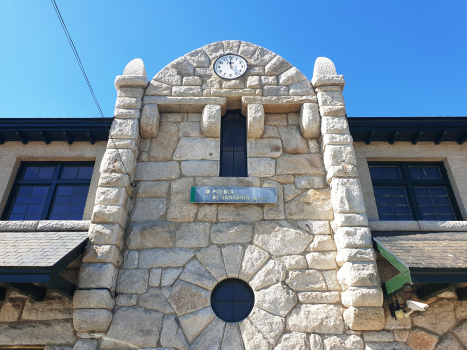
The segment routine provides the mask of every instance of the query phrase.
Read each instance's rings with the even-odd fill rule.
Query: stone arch
[[[203,46],[173,61],[157,73],[148,85],[145,96],[190,97],[223,98],[229,109],[237,109],[242,108],[245,113],[244,105],[254,102],[251,98],[269,97],[270,102],[280,104],[295,102],[295,106],[288,109],[300,110],[296,102],[316,102],[316,95],[308,78],[299,70],[280,56],[262,47],[246,42],[234,40],[217,42]],[[217,58],[226,53],[239,54],[248,61],[250,68],[244,76],[234,80],[225,80],[218,77],[212,70],[212,65]],[[246,96],[250,98],[242,101]],[[164,112],[163,104],[159,103],[162,107]]]

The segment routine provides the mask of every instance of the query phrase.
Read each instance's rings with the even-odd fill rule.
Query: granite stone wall
[[[140,59],[132,60],[115,82],[118,93],[114,121],[111,132],[116,141],[109,144],[101,166],[101,175],[90,231],[90,237],[80,274],[80,288],[75,297],[73,322],[79,339],[74,349],[127,349],[136,348],[189,349],[407,349],[407,343],[415,350],[431,329],[406,331],[406,327],[393,326],[383,307],[383,299],[351,138],[348,127],[343,96],[344,79],[327,58],[317,58],[311,83],[298,69],[268,50],[246,42],[225,41],[207,45],[176,60],[163,69],[148,83],[143,63]],[[219,177],[221,116],[229,109],[240,109],[247,119],[249,176],[244,178]],[[227,323],[216,317],[210,306],[211,291],[221,281],[229,277],[241,278],[254,289],[255,307],[246,319],[238,323]],[[190,204],[191,186],[275,187],[278,194],[278,204]],[[238,53],[248,60],[250,67],[246,76],[233,81],[223,81],[212,72],[212,62],[224,53]],[[450,339],[459,333],[452,324],[443,332]]]

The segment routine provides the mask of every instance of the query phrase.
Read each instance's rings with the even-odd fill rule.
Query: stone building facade
[[[101,161],[96,161],[97,185],[84,255],[71,266],[79,266],[78,288],[72,302],[50,293],[48,301],[35,302],[13,293],[8,295],[0,310],[0,345],[46,345],[54,349],[150,349],[206,350],[301,349],[306,350],[369,349],[467,349],[467,301],[460,301],[452,291],[430,299],[428,310],[400,320],[391,317],[380,283],[393,271],[374,250],[370,228],[380,231],[384,222],[369,223],[366,208],[374,197],[368,183],[361,184],[362,172],[368,174],[365,144],[354,147],[347,120],[343,91],[345,81],[328,58],[317,58],[311,81],[283,58],[264,48],[242,41],[223,41],[204,46],[170,63],[149,81],[142,61],[134,59],[116,79],[117,101],[109,140]],[[246,118],[248,177],[220,177],[222,116],[236,110]],[[235,323],[225,322],[214,313],[211,304],[211,294],[216,285],[229,278],[236,278],[248,283],[254,294],[254,307],[246,319]],[[277,204],[194,203],[190,201],[191,188],[198,186],[275,188]],[[250,67],[244,77],[233,80],[220,79],[211,69],[215,60],[227,53],[240,55],[248,61]],[[24,231],[24,225],[5,222],[2,231]],[[451,222],[444,231],[464,231],[467,227],[461,222]],[[465,146],[460,146],[458,156],[465,160]],[[464,194],[461,188],[461,208]]]

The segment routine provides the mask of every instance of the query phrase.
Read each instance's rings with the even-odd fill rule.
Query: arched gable
[[[309,80],[303,73],[283,58],[269,50],[247,42],[231,40],[232,41],[221,41],[206,45],[187,54],[173,61],[157,73],[151,81],[146,92],[146,96],[179,96],[202,97],[227,97],[229,105],[231,100],[237,100],[241,97],[249,96],[286,97],[292,96],[315,100],[316,96]],[[244,76],[234,80],[225,80],[220,78],[213,72],[212,65],[217,58],[228,53],[237,54],[243,57],[248,61],[250,68]]]

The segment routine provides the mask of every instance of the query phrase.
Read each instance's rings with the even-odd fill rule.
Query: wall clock
[[[215,61],[213,67],[216,74],[220,77],[224,79],[235,79],[240,77],[245,74],[248,68],[248,63],[245,58],[235,54],[228,54],[220,57]]]

